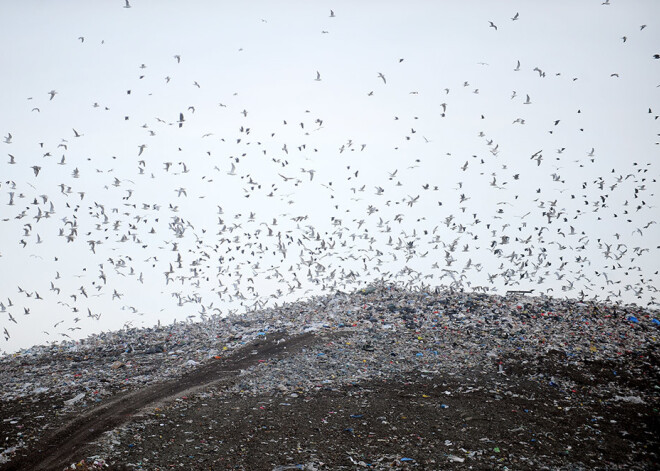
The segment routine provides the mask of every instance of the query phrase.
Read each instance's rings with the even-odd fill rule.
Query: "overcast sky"
[[[659,137],[660,49],[660,4],[655,1],[511,1],[211,2],[136,1],[72,2],[15,1],[4,5],[0,31],[0,110],[0,329],[6,329],[0,348],[5,351],[131,325],[138,327],[237,312],[339,289],[353,289],[380,277],[402,283],[485,289],[503,294],[509,289],[534,289],[534,293],[657,306],[659,232],[657,190]]]

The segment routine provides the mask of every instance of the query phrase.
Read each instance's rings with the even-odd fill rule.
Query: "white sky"
[[[660,229],[657,220],[660,61],[652,57],[660,52],[660,4],[655,1],[497,1],[182,2],[134,0],[128,10],[121,1],[12,2],[4,5],[0,29],[0,134],[0,325],[11,337],[0,344],[4,351],[130,325],[146,326],[218,313],[300,298],[329,289],[347,289],[380,277],[444,286],[461,279],[466,290],[480,285],[503,294],[507,289],[532,289],[556,296],[585,297],[654,305],[657,299]],[[542,150],[540,165],[529,157]]]

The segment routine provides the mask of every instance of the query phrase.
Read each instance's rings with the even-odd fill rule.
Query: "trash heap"
[[[523,374],[527,379],[569,395],[579,387],[571,374],[539,375],[537,365],[551,360],[565,371],[584,364],[616,362],[626,357],[631,368],[624,373],[633,377],[658,378],[658,356],[659,312],[633,305],[621,306],[585,301],[521,295],[505,296],[444,290],[407,290],[393,284],[376,284],[352,293],[337,293],[239,315],[144,329],[128,329],[55,345],[35,347],[0,358],[1,399],[3,404],[32,404],[15,416],[3,417],[4,444],[0,445],[0,464],[10,461],[13,453],[41,438],[54,417],[64,417],[102,402],[116,394],[176,378],[199,365],[222,358],[261,337],[266,338],[275,333],[289,337],[313,332],[316,341],[292,354],[264,360],[241,371],[233,381],[212,393],[234,398],[269,397],[295,399],[322,391],[341,391],[347,387],[412,374],[449,377]],[[633,381],[601,383],[592,394],[612,403],[658,404],[659,389],[638,389]],[[102,464],[122,457],[122,434],[130,433],[134,425],[129,424],[109,434],[98,444]],[[454,452],[449,462],[461,463],[466,459],[464,454]],[[209,395],[200,391],[198,401]],[[43,403],[51,409],[36,406]],[[171,408],[181,407],[176,401]]]

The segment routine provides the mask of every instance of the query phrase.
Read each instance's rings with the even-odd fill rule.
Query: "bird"
[[[125,0],[125,4],[123,8],[131,8],[131,6],[129,2],[129,0]]]
[[[525,104],[530,104],[532,103],[529,95],[527,93],[526,98],[526,99],[524,103]]]
[[[178,123],[178,127],[181,128],[185,120],[184,121],[184,117],[183,113],[180,113]]]
[[[386,80],[385,76],[381,73],[379,73],[378,76],[379,79],[380,77],[383,81],[385,85],[386,84]]]
[[[489,27],[491,27],[495,29],[496,30],[498,29],[496,25],[491,21],[489,21]]]
[[[56,94],[57,94],[59,93],[55,90],[51,90],[51,91],[47,93],[50,95],[50,99],[48,100],[52,100]]]
[[[321,81],[321,76],[319,72],[317,70],[316,74],[316,78],[315,81]]]
[[[517,11],[515,15],[513,15],[515,16],[510,19],[513,21],[515,21],[519,19],[519,14]]]
[[[330,17],[332,18],[336,17],[334,11],[332,10],[330,10]]]
[[[519,60],[518,59],[516,68],[514,68],[514,71],[520,71],[520,68],[521,64]]]
[[[11,133],[7,133],[9,134],[5,137],[3,142],[7,144],[11,144],[12,138],[13,137]]]

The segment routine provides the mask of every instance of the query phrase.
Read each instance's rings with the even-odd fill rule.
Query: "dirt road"
[[[260,360],[269,359],[304,346],[314,340],[314,334],[307,334],[285,339],[281,334],[273,334],[246,345],[229,357],[211,361],[180,378],[119,395],[90,410],[70,421],[46,437],[35,446],[23,451],[22,455],[0,468],[0,470],[59,470],[84,457],[84,447],[97,439],[104,433],[129,421],[144,409],[170,400],[180,395],[190,394],[196,390],[230,379],[238,374],[241,370],[255,364]]]

